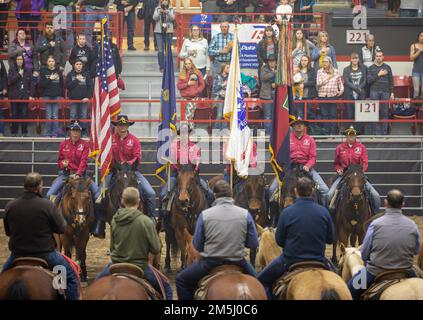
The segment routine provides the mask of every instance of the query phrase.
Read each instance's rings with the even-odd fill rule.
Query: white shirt
[[[197,69],[201,69],[206,68],[206,70],[210,70],[210,61],[208,55],[208,44],[207,40],[203,38],[203,39],[199,40],[195,40],[185,39],[182,46],[179,56],[182,59],[191,58],[193,62]],[[196,50],[196,52],[193,56],[188,53],[192,50]]]
[[[276,16],[278,21],[282,21],[283,15],[286,15],[288,21],[290,20],[292,16],[293,8],[289,5],[279,5],[276,9]]]

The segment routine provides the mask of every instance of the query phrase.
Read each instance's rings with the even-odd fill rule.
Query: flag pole
[[[170,186],[171,170],[170,164],[168,161],[167,170],[167,190],[169,194],[170,191]]]
[[[233,191],[233,177],[234,165],[232,160],[231,159],[230,168],[230,189],[232,193]]]

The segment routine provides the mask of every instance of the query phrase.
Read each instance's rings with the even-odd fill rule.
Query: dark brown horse
[[[76,262],[81,266],[81,282],[85,283],[87,281],[86,258],[86,249],[90,234],[90,228],[94,221],[94,205],[89,187],[92,182],[90,178],[86,179],[81,177],[76,179],[69,178],[63,196],[59,205],[59,209],[67,223],[67,224],[64,234],[60,235],[60,243],[64,250],[65,255],[72,259],[72,249],[75,248],[76,258]]]
[[[366,196],[364,187],[366,183],[366,178],[361,165],[351,165],[344,173],[341,179],[343,179],[343,184],[339,191],[335,206],[334,220],[336,232],[336,242],[334,240],[332,261],[336,262],[336,244],[341,243],[346,247],[350,246],[354,247],[358,239],[359,246],[363,241],[366,231],[365,224],[371,216],[372,212],[369,200]]]
[[[193,165],[189,164],[180,167],[177,178],[177,184],[175,188],[175,196],[171,208],[169,216],[165,220],[166,244],[166,249],[165,268],[166,272],[170,272],[170,249],[171,245],[176,243],[181,252],[181,268],[184,268],[186,263],[185,254],[186,248],[184,238],[184,229],[187,229],[192,235],[194,233],[196,223],[198,216],[203,210],[207,208],[207,203],[205,195],[200,186],[199,176]]]

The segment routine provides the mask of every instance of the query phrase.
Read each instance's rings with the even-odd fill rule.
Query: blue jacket
[[[279,219],[275,236],[277,244],[283,247],[283,255],[288,264],[309,260],[321,261],[325,261],[325,252],[326,244],[333,244],[333,224],[330,214],[326,208],[314,202],[312,198],[299,198],[289,207],[283,210]]]

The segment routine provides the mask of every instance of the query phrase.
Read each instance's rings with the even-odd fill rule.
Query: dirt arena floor
[[[106,235],[106,239],[102,240],[91,236],[87,250],[87,260],[88,282],[92,283],[97,275],[100,273],[104,266],[108,264],[110,260],[109,253],[110,236],[109,228],[107,228]],[[0,265],[1,267],[9,255],[8,244],[8,237],[5,235],[3,223],[0,222]],[[172,261],[172,272],[166,276],[168,276],[174,290],[174,299],[176,299],[176,290],[174,280],[176,274],[180,266],[180,261]],[[418,225],[421,233],[423,236],[423,216],[413,216],[412,218]],[[332,246],[328,245],[326,249],[326,256],[331,258],[332,250]],[[164,267],[165,250],[162,250],[162,264]],[[162,242],[164,243],[164,234],[161,233]]]

